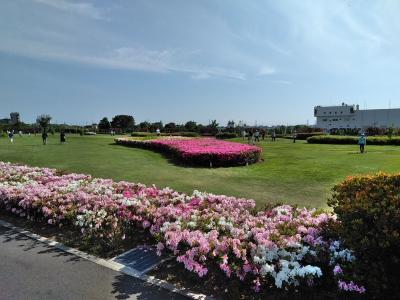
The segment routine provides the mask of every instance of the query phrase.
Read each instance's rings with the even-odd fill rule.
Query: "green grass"
[[[40,137],[28,136],[15,138],[14,144],[10,144],[7,138],[0,138],[0,160],[27,164],[33,166],[41,166],[52,167],[69,171],[87,173],[97,177],[110,178],[148,184],[155,184],[160,187],[168,186],[179,191],[190,192],[196,189],[209,192],[255,199],[258,204],[279,202],[303,205],[311,207],[326,207],[326,200],[332,187],[349,175],[372,173],[379,171],[400,172],[400,147],[392,146],[366,146],[367,154],[359,155],[357,145],[328,145],[308,144],[302,140],[293,145],[292,140],[280,139],[275,143],[267,142],[260,143],[264,150],[264,161],[247,167],[240,167],[213,169],[176,166],[160,154],[151,151],[114,145],[112,136],[67,136],[67,144],[63,145],[59,144],[57,135],[50,137],[48,145],[42,146]]]

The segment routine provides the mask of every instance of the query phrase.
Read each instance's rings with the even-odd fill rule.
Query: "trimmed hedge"
[[[390,175],[380,173],[374,176],[363,176],[351,178],[333,188],[333,196],[328,202],[329,206],[333,207],[340,224],[336,229],[345,246],[355,251],[356,258],[355,265],[355,274],[360,280],[375,297],[382,298],[400,299],[400,178],[400,174]]]
[[[319,136],[314,136],[307,138],[307,142],[311,144],[357,144],[359,138],[355,136],[345,136],[325,135]],[[400,137],[394,137],[390,138],[386,137],[367,137],[367,145],[400,145]]]
[[[175,136],[194,137],[198,137],[199,135],[198,133],[194,132],[180,132],[166,133],[164,132],[159,135],[164,136]],[[154,132],[132,132],[131,135],[133,137],[147,137],[156,136],[158,135]]]
[[[296,139],[299,140],[306,140],[310,137],[317,136],[326,135],[322,132],[312,132],[310,133],[297,133],[296,136],[297,136]],[[293,139],[293,135],[285,135],[287,136],[283,136],[283,138],[288,139]]]
[[[236,138],[237,136],[237,134],[236,133],[224,132],[220,132],[222,133],[217,133],[215,137],[218,139],[225,139]]]
[[[132,132],[131,135],[133,137],[141,137],[156,136],[156,133],[148,132]]]

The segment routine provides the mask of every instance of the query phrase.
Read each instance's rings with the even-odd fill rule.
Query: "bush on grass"
[[[345,136],[325,135],[321,135],[319,136],[314,136],[307,138],[307,142],[311,144],[358,144],[358,136]],[[400,137],[393,137],[391,138],[383,136],[384,137],[378,137],[375,136],[371,137],[367,137],[367,145],[400,145]]]
[[[216,136],[217,139],[225,139],[236,138],[237,136],[237,134],[236,133],[226,132],[219,132],[221,133],[217,133]]]
[[[322,132],[312,132],[310,133],[298,133],[296,134],[296,138],[299,140],[307,140],[307,138],[315,136],[317,136],[326,135]],[[292,139],[293,137],[293,135],[287,135],[283,137],[287,139]]]
[[[344,182],[334,187],[334,195],[328,202],[336,214],[339,222],[337,228],[337,232],[345,246],[353,250],[357,258],[354,271],[357,278],[366,285],[368,291],[378,298],[384,295],[391,298],[400,298],[400,252],[400,174],[390,175],[382,173],[374,176],[364,176],[349,178]]]

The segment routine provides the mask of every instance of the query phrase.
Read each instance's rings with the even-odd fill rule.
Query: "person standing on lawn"
[[[260,142],[260,138],[258,137],[260,137],[260,133],[258,129],[257,129],[255,133],[254,134],[254,138],[255,142]]]
[[[61,131],[60,134],[60,143],[63,144],[66,142],[65,136],[65,132],[63,131]]]
[[[48,135],[45,129],[42,134],[42,137],[43,145],[47,145],[47,144]]]
[[[274,129],[271,135],[271,138],[274,143],[276,140],[276,133]]]
[[[242,133],[242,139],[245,140],[246,134],[246,132],[243,128]]]
[[[251,129],[250,129],[247,136],[248,137],[248,141],[249,145],[250,143],[254,144],[253,137],[253,133]]]
[[[8,132],[8,136],[11,143],[13,143],[14,132],[15,131],[11,130]]]
[[[359,138],[358,142],[360,149],[360,153],[364,153],[365,152],[366,138],[365,134],[363,132]]]
[[[297,132],[295,130],[293,133],[293,143],[296,143],[297,136]]]
[[[266,132],[265,128],[264,130],[263,128],[261,131],[262,140],[265,140]]]

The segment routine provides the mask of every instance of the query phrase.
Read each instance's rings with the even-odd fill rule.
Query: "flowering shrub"
[[[351,250],[341,248],[340,242],[324,238],[322,234],[324,226],[330,222],[335,222],[335,216],[311,210],[284,205],[263,211],[255,212],[255,201],[193,191],[192,195],[181,194],[168,188],[158,189],[154,186],[148,187],[138,184],[94,178],[88,175],[76,174],[58,175],[54,169],[28,167],[0,162],[0,207],[20,216],[33,220],[43,220],[50,224],[76,226],[84,233],[100,239],[123,239],[126,234],[134,234],[135,228],[145,229],[158,240],[157,252],[169,251],[189,270],[202,277],[211,271],[219,270],[229,278],[237,278],[257,291],[263,288],[272,288],[285,289],[296,286],[310,286],[317,285],[323,276],[336,280],[336,284],[340,289],[364,293],[365,289],[352,282],[342,281],[344,275],[341,266],[355,261]]]
[[[389,175],[381,173],[374,176],[363,176],[350,178],[335,187],[333,198],[329,201],[340,221],[338,228],[338,233],[342,238],[345,245],[353,249],[358,259],[355,263],[357,277],[364,282],[370,291],[380,297],[385,293],[391,294],[389,298],[393,297],[398,299],[400,295],[400,288],[398,284],[400,278],[400,175]]]
[[[261,157],[261,148],[254,146],[238,143],[218,140],[213,138],[199,138],[195,139],[189,138],[164,138],[144,141],[131,139],[121,138],[115,140],[117,144],[139,147],[150,149],[170,154],[175,158],[184,163],[206,166],[222,167],[223,166],[234,166],[250,164],[259,161]]]

